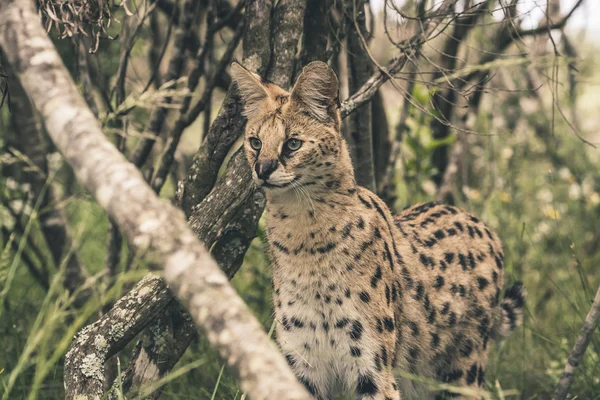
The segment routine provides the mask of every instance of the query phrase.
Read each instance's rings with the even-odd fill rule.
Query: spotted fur
[[[500,295],[503,284],[503,254],[500,239],[481,220],[455,207],[436,203],[421,204],[407,208],[395,217],[375,194],[356,185],[347,146],[340,133],[340,119],[337,103],[337,78],[325,63],[314,62],[306,67],[290,93],[259,78],[236,63],[231,73],[240,88],[248,119],[244,147],[256,183],[265,187],[267,196],[267,228],[273,271],[274,302],[278,341],[291,367],[310,393],[317,399],[326,399],[342,390],[354,393],[358,399],[422,399],[436,397],[410,379],[399,377],[398,371],[433,379],[458,386],[479,387],[484,383],[489,341],[499,335],[505,336],[521,323],[525,291],[520,283],[507,290],[503,300]],[[289,144],[292,139],[301,141],[301,147],[292,151]],[[446,399],[455,395],[436,393]]]

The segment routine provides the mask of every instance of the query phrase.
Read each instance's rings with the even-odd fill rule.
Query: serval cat
[[[517,282],[500,297],[503,284],[503,252],[499,237],[477,218],[453,206],[431,203],[409,207],[394,218],[381,199],[367,189],[357,186],[347,145],[341,133],[337,76],[324,62],[313,62],[304,68],[290,93],[268,82],[236,63],[232,64],[232,76],[239,89],[247,119],[244,148],[256,184],[264,188],[267,196],[267,231],[273,271],[274,303],[278,342],[298,378],[316,399],[327,399],[341,392],[354,393],[357,399],[381,399],[457,397],[456,393],[431,393],[413,379],[398,376],[399,371],[463,387],[482,387],[487,361],[487,350],[490,339],[508,335],[521,323],[525,294],[523,286]]]

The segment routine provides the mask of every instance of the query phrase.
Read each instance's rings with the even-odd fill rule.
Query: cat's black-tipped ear
[[[270,95],[266,88],[261,81],[260,76],[247,69],[237,62],[233,62],[231,65],[231,73],[232,79],[236,82],[242,99],[244,103],[244,115],[249,118],[258,114],[265,101],[269,100]]]
[[[336,101],[338,94],[338,80],[334,72],[325,62],[315,61],[304,67],[293,88],[291,94],[291,100],[297,105],[301,107],[315,118],[322,122],[330,121],[335,115],[337,107]]]

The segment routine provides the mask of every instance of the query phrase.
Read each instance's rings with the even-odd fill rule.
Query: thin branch
[[[88,47],[85,42],[86,38],[81,35],[75,40],[75,45],[77,46],[78,60],[78,67],[79,79],[81,83],[84,96],[86,102],[95,116],[99,115],[98,107],[94,97],[94,91],[90,72]]]
[[[576,10],[583,4],[584,0],[579,0],[571,9],[567,14],[558,21],[554,23],[545,24],[532,29],[526,30],[518,29],[516,34],[520,37],[536,35],[549,32],[551,30],[561,29],[565,27],[566,24]]]
[[[554,394],[552,400],[563,400],[565,399],[577,368],[580,364],[587,348],[592,338],[593,333],[600,323],[600,288],[599,286],[590,309],[585,319],[583,326],[570,354]]]
[[[167,73],[165,77],[165,82],[175,81],[181,77],[185,63],[185,56],[186,44],[191,32],[195,15],[199,2],[192,0],[186,0],[183,6],[178,27],[175,34],[174,45]],[[168,107],[157,107],[151,114],[148,126],[148,134],[140,138],[129,158],[132,163],[139,167],[143,166],[149,156],[157,136],[161,134],[168,112]],[[167,104],[171,103],[172,99],[166,96],[162,101]]]
[[[174,158],[176,149],[185,128],[189,126],[207,106],[210,101],[212,92],[216,85],[219,76],[227,67],[230,63],[234,52],[242,36],[243,30],[243,24],[240,24],[221,59],[215,68],[212,75],[207,81],[202,95],[199,101],[187,113],[190,102],[186,99],[180,110],[180,115],[166,144],[165,149],[160,158],[159,167],[152,181],[152,185],[155,191],[159,193],[171,168]],[[195,74],[193,71],[188,82],[188,88],[193,91],[198,82],[198,78],[194,78]],[[198,61],[197,68],[201,68],[204,63],[203,57]]]
[[[414,57],[416,47],[422,43],[431,39],[435,30],[453,7],[457,0],[445,0],[436,12],[429,16],[427,23],[422,33],[418,33],[411,38],[404,42],[404,53],[390,61],[387,66],[377,71],[353,94],[341,104],[341,112],[342,118],[347,117],[359,107],[370,100],[375,94],[378,88],[389,79],[388,77],[393,75],[402,70],[410,58]]]

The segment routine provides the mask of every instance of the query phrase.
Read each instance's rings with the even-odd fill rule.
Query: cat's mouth
[[[299,180],[301,176],[295,176],[294,178],[286,182],[281,182],[274,183],[276,182],[270,182],[267,180],[263,180],[258,182],[258,185],[265,188],[278,189],[284,188],[288,187]]]

